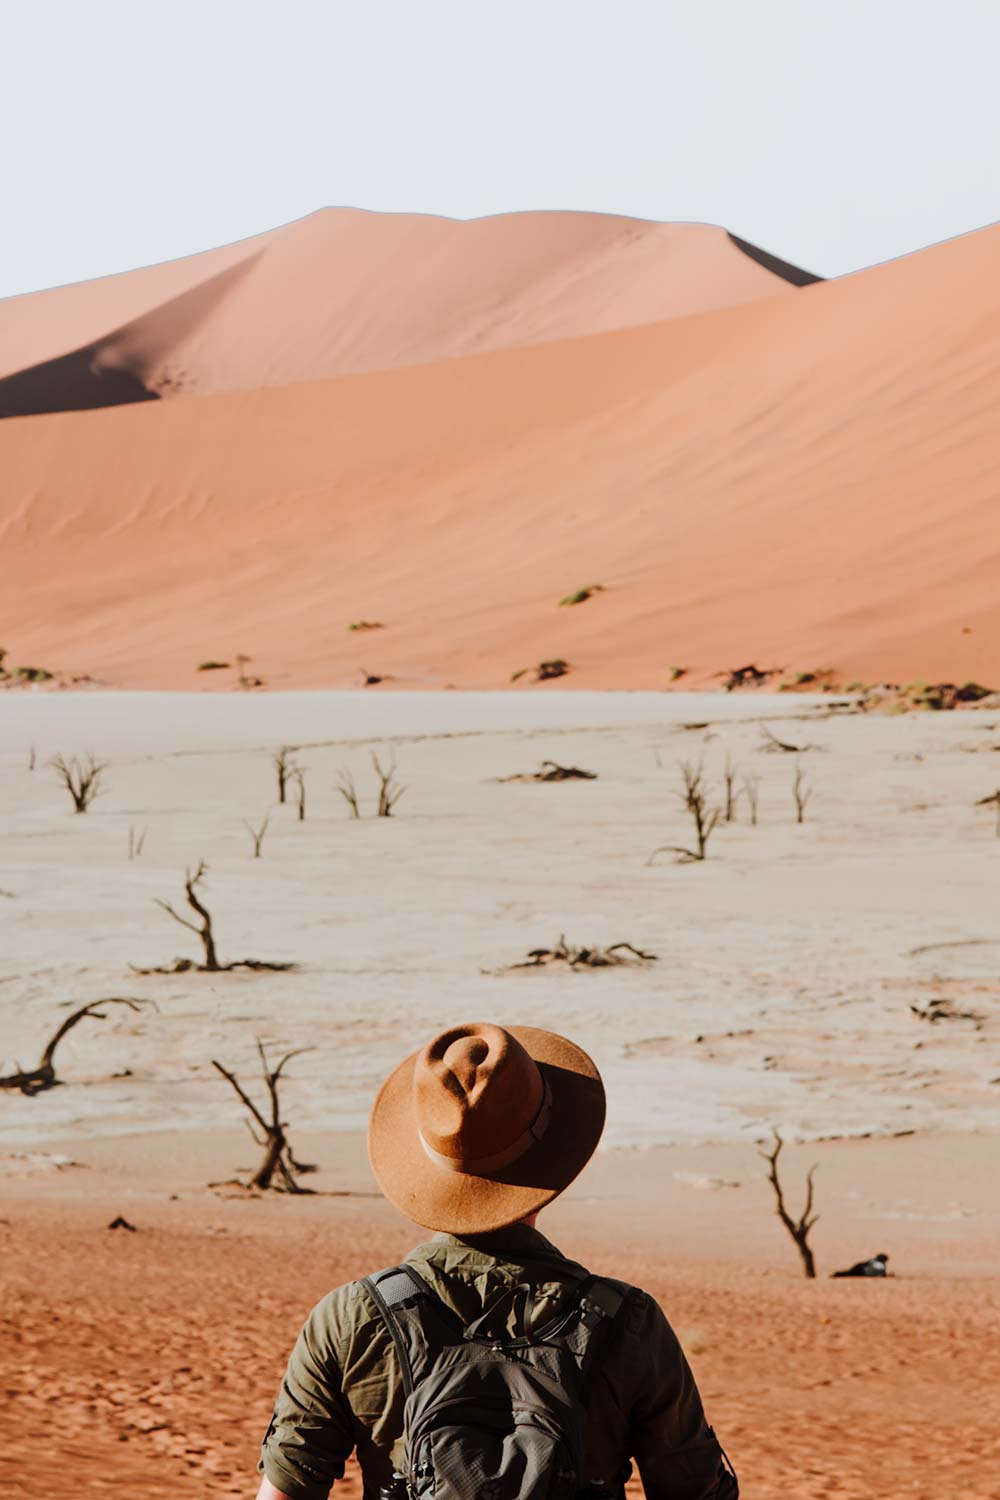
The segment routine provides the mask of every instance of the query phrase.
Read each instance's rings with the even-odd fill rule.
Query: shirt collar
[[[415,1250],[431,1253],[434,1248],[445,1245],[480,1253],[488,1257],[499,1256],[517,1261],[541,1256],[559,1259],[565,1259],[561,1251],[536,1229],[523,1223],[519,1223],[477,1235],[460,1236],[444,1232],[435,1233],[433,1240]]]

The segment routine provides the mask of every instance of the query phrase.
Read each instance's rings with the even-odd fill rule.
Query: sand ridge
[[[122,686],[218,687],[232,680],[197,675],[199,661],[247,652],[270,687],[356,686],[367,672],[397,687],[502,687],[543,660],[567,660],[570,687],[665,687],[676,665],[698,686],[747,661],[795,672],[830,667],[841,681],[1000,681],[1000,611],[992,584],[1000,546],[994,476],[1000,368],[992,307],[997,228],[846,278],[652,323],[304,383],[0,421],[5,490],[0,528],[10,651],[20,660]],[[606,587],[582,606],[559,609],[560,598],[593,581]],[[358,619],[382,623],[377,635],[351,634]],[[218,307],[252,283],[250,271]]]

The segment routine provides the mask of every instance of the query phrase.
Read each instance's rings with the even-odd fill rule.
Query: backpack
[[[620,1494],[631,1465],[607,1482],[585,1473],[587,1403],[597,1356],[626,1299],[627,1289],[617,1283],[583,1274],[568,1309],[528,1333],[534,1306],[534,1289],[524,1281],[505,1290],[468,1327],[441,1301],[412,1266],[402,1264],[363,1280],[392,1339],[406,1392],[403,1416],[404,1471],[382,1495],[397,1500],[570,1500],[584,1492],[592,1496]],[[514,1339],[505,1329],[506,1313],[520,1296],[524,1296],[523,1335]]]

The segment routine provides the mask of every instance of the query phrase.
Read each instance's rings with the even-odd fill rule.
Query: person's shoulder
[[[352,1337],[369,1325],[381,1322],[379,1311],[363,1276],[330,1289],[314,1306],[307,1319],[307,1328],[311,1329],[314,1337],[336,1345],[346,1337]]]
[[[617,1293],[622,1300],[615,1320],[624,1335],[631,1338],[642,1339],[658,1328],[668,1325],[659,1303],[654,1296],[640,1287],[613,1277],[601,1275],[598,1279]]]

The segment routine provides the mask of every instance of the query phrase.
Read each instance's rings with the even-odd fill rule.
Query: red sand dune
[[[569,687],[661,687],[671,664],[687,666],[695,683],[750,660],[797,670],[831,667],[843,678],[1000,681],[1000,501],[996,476],[1000,454],[1000,229],[989,229],[838,281],[796,287],[748,257],[722,231],[572,215],[520,215],[468,224],[331,212],[210,256],[0,305],[0,346],[33,360],[57,360],[86,342],[119,359],[117,401],[161,384],[166,400],[10,418],[0,423],[4,638],[14,660],[96,675],[123,686],[201,687],[197,662],[246,652],[272,687],[355,684],[362,665],[398,686],[504,687],[513,671],[556,656],[570,661]],[[76,388],[89,372],[80,356],[70,370],[30,372],[29,393]],[[595,581],[606,589],[576,608],[557,608],[561,595]],[[371,636],[347,633],[358,618],[384,622]]]

